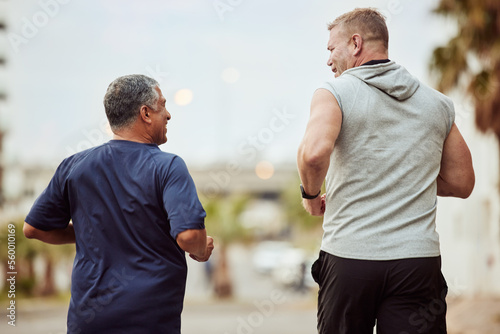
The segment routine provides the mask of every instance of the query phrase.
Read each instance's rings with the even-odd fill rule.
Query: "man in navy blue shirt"
[[[165,106],[166,101],[156,81],[143,75],[129,75],[117,79],[109,85],[104,99],[105,111],[114,135],[113,140],[65,159],[60,165],[48,186],[35,202],[25,221],[24,236],[53,244],[76,243],[76,253],[72,276],[71,298],[68,315],[68,333],[180,333],[180,319],[183,303],[187,271],[185,251],[195,260],[203,262],[208,260],[214,247],[212,238],[207,236],[204,224],[205,212],[198,198],[196,189],[184,162],[180,157],[161,151],[158,146],[166,142],[167,124],[171,117]]]

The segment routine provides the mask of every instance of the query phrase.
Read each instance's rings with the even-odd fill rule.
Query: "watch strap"
[[[320,194],[321,192],[321,188],[320,191],[315,195],[310,195],[306,193],[304,189],[302,184],[301,183],[300,187],[302,198],[307,199],[313,199],[317,198]]]

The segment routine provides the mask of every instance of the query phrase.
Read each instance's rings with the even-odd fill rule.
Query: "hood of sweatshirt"
[[[390,62],[372,65],[364,65],[349,69],[343,72],[342,75],[352,75],[363,81],[367,84],[376,88],[384,92],[394,98],[400,101],[408,99],[415,93],[421,83],[414,77],[402,66],[392,61]]]

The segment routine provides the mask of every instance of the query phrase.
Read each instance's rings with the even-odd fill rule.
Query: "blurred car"
[[[284,255],[288,250],[293,249],[292,245],[290,243],[282,241],[263,241],[256,246],[254,252],[252,259],[253,266],[256,271],[262,274],[271,274],[276,267],[280,264]]]
[[[293,247],[290,243],[282,241],[265,241],[256,246],[252,260],[254,269],[260,273],[270,275],[274,281],[280,285],[292,288],[303,289],[312,287],[315,283],[312,278],[310,272],[312,264],[314,260],[310,258],[305,250]]]
[[[296,248],[292,248],[285,251],[273,270],[272,275],[274,280],[281,285],[289,287],[301,287],[304,285],[305,275],[307,270],[306,265],[306,257],[305,252],[301,249]]]

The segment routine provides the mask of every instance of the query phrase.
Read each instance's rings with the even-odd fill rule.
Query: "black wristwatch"
[[[315,195],[308,195],[305,191],[302,184],[300,184],[300,191],[301,189],[302,198],[307,199],[313,199],[317,198],[320,194],[321,192],[321,188],[320,191]]]

